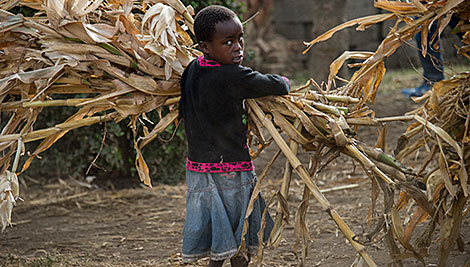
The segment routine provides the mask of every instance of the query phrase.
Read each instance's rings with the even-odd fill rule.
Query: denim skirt
[[[192,261],[206,257],[218,261],[229,258],[235,255],[240,245],[244,219],[252,192],[257,180],[255,173],[251,171],[218,173],[202,173],[186,170],[187,191],[186,200],[186,216],[183,234],[183,246],[182,253],[184,261]],[[245,237],[247,253],[255,253],[259,243],[257,235],[261,227],[263,213],[266,207],[266,203],[260,194],[254,205],[253,211],[248,220],[249,227]],[[264,232],[263,242],[267,242],[273,226],[273,221],[270,215],[266,212],[266,226]]]

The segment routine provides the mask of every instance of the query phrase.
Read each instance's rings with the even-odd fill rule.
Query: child
[[[225,259],[231,258],[231,266],[248,266],[249,262],[241,255],[235,256],[240,243],[244,219],[251,193],[256,183],[256,178],[247,145],[247,113],[243,99],[274,95],[281,95],[289,93],[289,83],[287,79],[278,75],[264,75],[242,66],[244,42],[242,24],[233,11],[221,6],[209,6],[200,11],[196,16],[194,26],[195,36],[204,55],[189,63],[181,79],[181,88],[180,115],[183,119],[188,143],[189,154],[186,165],[187,197],[186,207],[187,211],[183,234],[183,260],[192,261],[203,257],[210,256],[209,266],[222,266]],[[258,247],[258,233],[262,220],[262,214],[266,206],[262,196],[256,201],[249,222],[249,229],[246,236],[246,246],[249,254]],[[271,217],[266,215],[265,242],[269,236],[273,225]]]

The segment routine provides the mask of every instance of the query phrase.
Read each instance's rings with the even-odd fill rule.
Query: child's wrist
[[[290,86],[290,82],[288,78],[284,76],[281,76],[283,80],[285,80]]]

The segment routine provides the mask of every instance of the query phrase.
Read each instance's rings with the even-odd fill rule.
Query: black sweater
[[[249,68],[238,65],[220,65],[214,60],[215,66],[210,65],[202,57],[191,62],[185,70],[181,80],[181,86],[180,115],[183,119],[188,145],[189,154],[188,159],[195,162],[210,163],[224,163],[246,161],[251,161],[247,144],[247,114],[244,104],[244,99],[261,97],[271,95],[280,95],[287,94],[290,88],[288,80],[281,76],[268,74],[264,75]]]

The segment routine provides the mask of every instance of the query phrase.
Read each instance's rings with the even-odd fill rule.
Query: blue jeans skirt
[[[229,258],[235,255],[240,245],[244,219],[252,192],[257,180],[256,176],[253,171],[220,173],[200,173],[187,170],[186,175],[187,186],[186,207],[186,217],[183,234],[183,247],[182,252],[184,261],[192,261],[209,256],[211,260],[219,261]],[[266,203],[260,194],[254,205],[253,211],[248,220],[249,226],[245,239],[247,249],[246,253],[255,253],[259,243],[257,234],[261,227],[263,213],[266,207]],[[273,226],[273,221],[270,215],[266,212],[266,226],[264,232],[263,242],[267,242]]]

